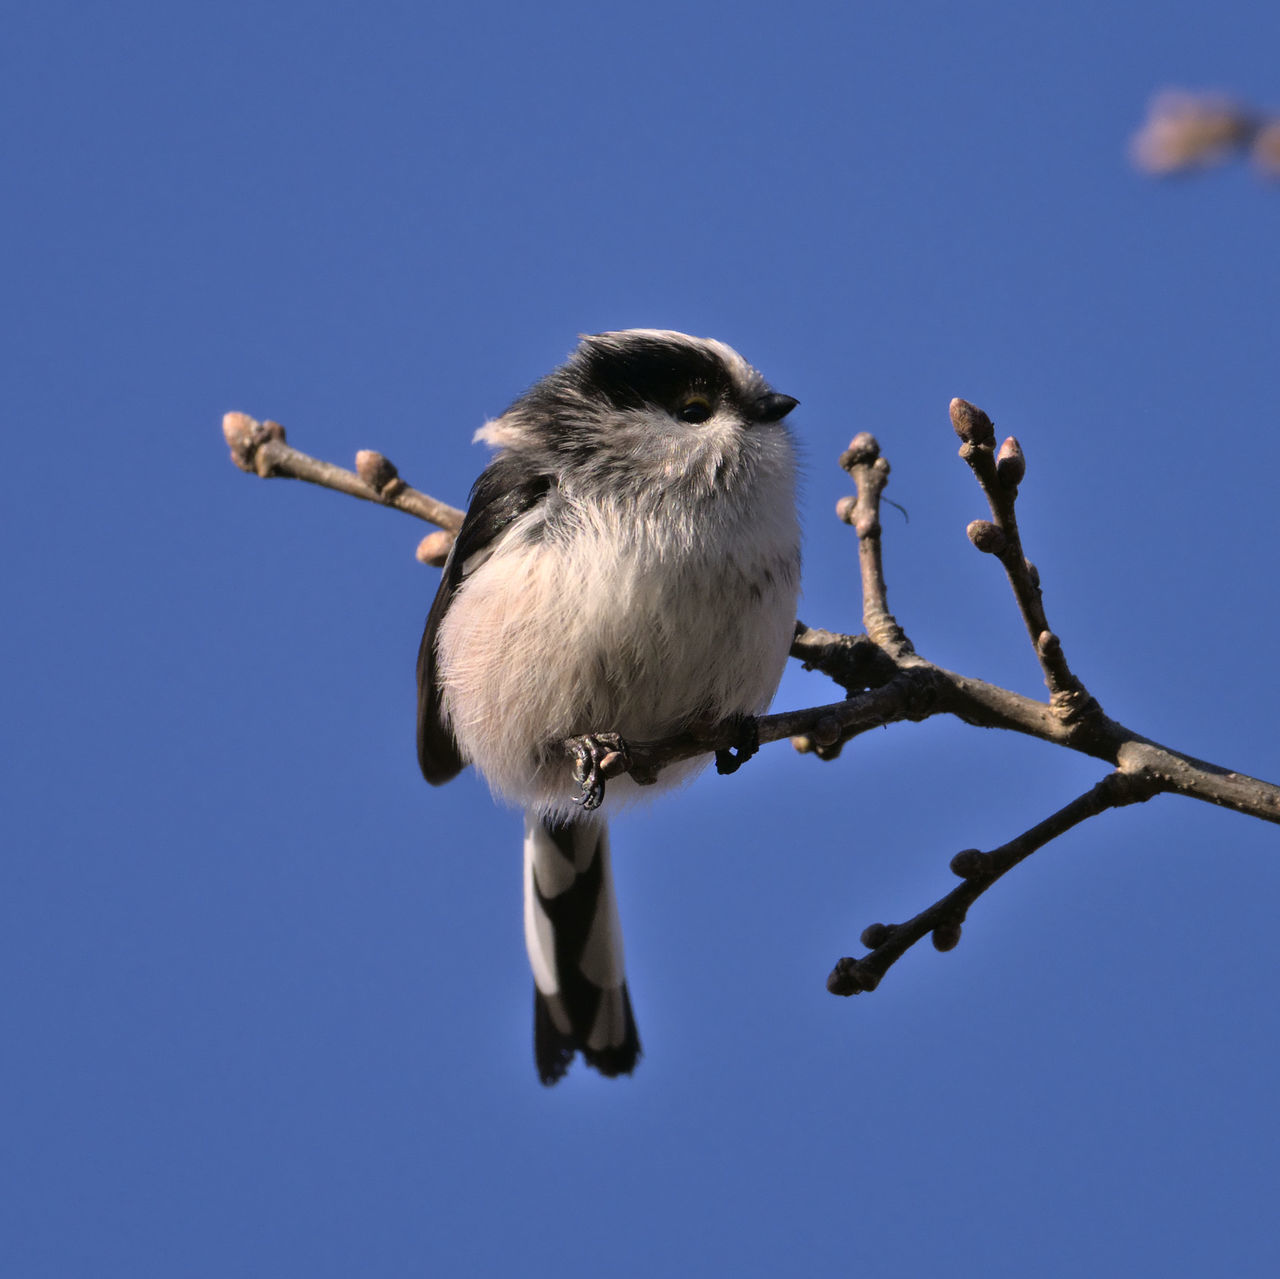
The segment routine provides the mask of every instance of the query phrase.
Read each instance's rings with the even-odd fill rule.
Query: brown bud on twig
[[[853,524],[857,507],[857,498],[852,495],[845,495],[836,502],[836,514],[838,519],[847,524]]]
[[[825,715],[815,724],[809,734],[810,739],[816,747],[829,747],[834,745],[839,741],[841,734],[841,725],[839,719],[833,715]]]
[[[879,984],[881,975],[857,960],[847,957],[839,960],[828,977],[827,988],[830,993],[847,997],[859,993],[873,991]]]
[[[955,948],[960,941],[962,929],[960,922],[951,922],[940,925],[933,930],[932,937],[932,942],[936,950],[940,952],[945,952]]]
[[[223,418],[222,427],[225,440],[228,446],[234,450],[252,431],[255,425],[254,419],[241,412],[229,412]]]
[[[880,923],[873,923],[864,929],[860,938],[861,943],[869,949],[873,950],[885,943],[893,933],[893,926]]]
[[[1007,544],[1006,536],[1000,528],[989,520],[973,520],[967,527],[966,532],[973,545],[982,552],[990,554],[1000,554],[1005,548]]]
[[[802,754],[814,754],[821,762],[830,762],[839,757],[844,744],[837,733],[835,740],[829,742],[819,741],[815,735],[802,734],[790,737],[790,743],[796,752]]]
[[[253,473],[257,470],[256,456],[261,446],[270,441],[285,442],[285,430],[279,423],[269,420],[261,423],[241,412],[231,412],[224,415],[223,424],[224,438],[230,449],[233,462],[242,470]]]
[[[454,535],[444,530],[440,530],[424,536],[416,549],[415,556],[420,563],[435,567],[443,567],[454,541]]]
[[[224,439],[229,447],[232,459],[235,465],[244,471],[252,473],[254,469],[252,462],[253,442],[253,433],[258,424],[246,414],[238,412],[224,414],[223,423]]]
[[[950,865],[951,871],[960,878],[967,879],[983,878],[990,873],[990,860],[986,853],[976,849],[968,849],[956,854],[951,860]]]
[[[953,427],[959,437],[967,443],[978,445],[994,445],[995,437],[994,427],[988,415],[978,407],[958,397],[950,401],[950,415]]]
[[[856,978],[861,992],[870,992],[875,990],[880,982],[882,975],[862,964],[858,964],[856,971]]]
[[[1049,659],[1056,658],[1061,652],[1061,642],[1058,636],[1051,631],[1045,630],[1037,637],[1035,646],[1038,656],[1043,659]]]
[[[1017,489],[1025,474],[1026,468],[1025,457],[1018,442],[1015,437],[1010,436],[1001,445],[996,458],[997,476],[1006,488]]]
[[[878,440],[869,432],[860,432],[853,438],[848,449],[839,457],[839,465],[849,473],[857,466],[873,462],[879,457],[880,451]]]
[[[382,497],[391,497],[404,486],[404,481],[399,477],[397,469],[385,456],[375,450],[361,450],[356,453],[355,468],[360,477]]]

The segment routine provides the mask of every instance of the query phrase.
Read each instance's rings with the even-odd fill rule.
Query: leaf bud
[[[995,436],[993,424],[988,415],[978,407],[960,398],[954,398],[950,404],[950,415],[953,428],[958,436],[968,444],[994,446]]]
[[[388,497],[403,486],[396,467],[384,456],[375,450],[360,450],[356,455],[355,464],[357,473],[379,496]]]
[[[443,567],[454,541],[454,535],[444,530],[439,530],[424,537],[416,549],[415,556],[420,563],[435,567]]]
[[[967,527],[966,532],[973,545],[982,552],[990,554],[1000,554],[1005,548],[1007,540],[1002,530],[991,521],[979,519],[971,522]]]
[[[936,950],[940,952],[945,952],[955,948],[960,941],[962,928],[960,922],[950,922],[940,925],[934,929],[932,935],[932,942]]]
[[[1015,437],[1010,436],[1002,444],[997,454],[996,461],[997,476],[1007,489],[1016,489],[1024,478],[1026,470],[1025,457],[1019,444]]]

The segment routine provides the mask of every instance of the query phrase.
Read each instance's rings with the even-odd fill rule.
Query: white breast
[[[614,730],[634,740],[654,740],[680,732],[695,720],[763,712],[776,688],[791,643],[799,572],[798,539],[788,472],[777,477],[787,494],[756,494],[762,500],[736,517],[721,506],[701,521],[668,521],[659,511],[647,513],[581,500],[561,508],[551,529],[537,512],[518,520],[464,580],[441,627],[437,654],[445,709],[462,752],[479,767],[497,793],[523,806],[568,811],[575,788],[558,744],[565,736]],[[663,771],[661,782],[675,784],[705,764],[705,760]],[[609,786],[610,805],[636,789],[618,780]]]

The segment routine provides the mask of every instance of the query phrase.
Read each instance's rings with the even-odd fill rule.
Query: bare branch
[[[1159,790],[1153,779],[1141,772],[1129,773],[1116,771],[1103,778],[1094,787],[1028,831],[987,854],[972,848],[952,857],[951,868],[964,882],[908,921],[896,925],[874,924],[864,930],[861,940],[870,951],[860,958],[846,957],[837,962],[826,982],[829,992],[845,996],[875,990],[888,969],[914,944],[931,934],[936,950],[951,950],[959,943],[962,926],[972,903],[1014,866],[1065,832],[1108,809],[1147,800]]]
[[[973,521],[967,533],[976,547],[1001,559],[1043,671],[1051,699],[1046,703],[942,668],[918,655],[888,606],[881,551],[880,503],[890,470],[873,435],[860,433],[839,460],[856,484],[856,495],[840,500],[836,513],[858,533],[865,635],[843,635],[797,624],[791,656],[834,679],[846,697],[829,704],[689,729],[680,736],[654,742],[624,741],[604,724],[592,739],[600,758],[594,767],[592,796],[598,803],[606,779],[627,773],[644,785],[669,764],[704,754],[738,752],[730,761],[736,768],[747,740],[763,744],[789,738],[797,750],[833,760],[846,742],[873,728],[947,713],[975,726],[1022,733],[1106,761],[1115,770],[1089,791],[1030,830],[990,853],[969,850],[954,857],[951,868],[965,881],[911,920],[896,926],[873,925],[862,935],[869,954],[839,961],[827,983],[835,994],[872,990],[895,960],[927,934],[941,951],[956,946],[969,905],[1007,871],[1059,835],[1108,809],[1174,793],[1280,824],[1280,788],[1160,745],[1109,718],[1072,671],[1046,619],[1038,574],[1023,552],[1014,508],[1026,461],[1012,436],[997,451],[990,417],[964,400],[953,400],[950,413],[966,460],[986,495],[992,519]],[[357,453],[355,473],[315,459],[288,446],[281,426],[232,412],[224,420],[224,433],[237,467],[260,476],[301,479],[405,512],[441,528],[423,540],[418,558],[441,565],[464,513],[408,486],[385,456],[368,450]],[[566,753],[578,758],[584,738],[563,742]]]
[[[760,744],[790,738],[798,749],[833,759],[843,743],[875,727],[948,713],[974,726],[1006,729],[1076,750],[1123,769],[1141,754],[1144,769],[1160,779],[1158,790],[1182,794],[1267,820],[1280,822],[1280,788],[1159,745],[1106,717],[1092,698],[1086,698],[1087,714],[1064,715],[1056,702],[1045,703],[947,670],[919,657],[888,609],[880,552],[879,502],[890,471],[873,436],[862,432],[840,460],[859,488],[856,498],[842,500],[838,514],[858,531],[865,617],[878,636],[839,634],[798,625],[791,653],[807,667],[827,674],[847,692],[840,702],[762,716],[757,722]],[[224,418],[223,429],[237,467],[260,476],[297,478],[397,509],[440,526],[444,532],[433,535],[440,563],[464,513],[408,486],[385,457],[368,449],[357,453],[357,473],[314,458],[287,445],[281,426],[233,412]],[[952,406],[972,440],[966,457],[989,497],[997,523],[992,525],[1013,565],[1005,564],[1029,628],[1047,632],[1037,579],[1022,555],[1012,508],[1024,464],[1014,441],[993,457],[994,431],[985,412],[958,400]],[[661,742],[629,742],[601,771],[606,778],[628,770],[639,779],[649,779],[668,763],[735,748],[742,739],[742,721],[729,721]],[[1061,658],[1054,658],[1052,670],[1059,686],[1076,681]]]
[[[357,473],[302,453],[287,444],[283,426],[271,421],[259,422],[242,413],[232,412],[223,417],[223,431],[233,462],[242,470],[267,478],[283,477],[303,480],[368,501],[397,509],[456,535],[465,513],[413,488],[399,477],[396,467],[380,454],[366,449],[357,454]]]
[[[1222,94],[1165,89],[1151,99],[1148,118],[1131,140],[1130,155],[1137,169],[1162,177],[1204,169],[1220,164],[1234,155],[1248,153],[1263,176],[1280,177],[1280,120],[1270,119]]]
[[[1071,672],[1057,636],[1048,627],[1037,569],[1024,555],[1016,518],[1016,496],[1026,468],[1022,450],[1014,437],[1007,438],[996,455],[994,427],[986,412],[959,398],[951,400],[950,411],[953,427],[963,442],[959,454],[971,468],[987,499],[993,521],[975,520],[966,529],[973,546],[998,558],[1005,569],[1051,695],[1051,704],[1067,720],[1089,713],[1096,706],[1082,683]]]
[[[878,441],[869,432],[861,432],[855,437],[838,462],[856,483],[856,497],[842,499],[837,506],[837,515],[856,530],[859,541],[859,560],[863,592],[863,615],[867,636],[895,659],[903,659],[914,653],[912,645],[888,608],[881,549],[880,500],[890,474],[889,462],[881,455]]]
[[[1147,119],[1130,141],[1130,156],[1137,169],[1162,178],[1217,166],[1233,156],[1248,154],[1257,172],[1265,178],[1280,179],[1280,117],[1254,110],[1222,94],[1164,89],[1152,98]]]
[[[1097,711],[1085,721],[1066,723],[1049,705],[982,681],[967,678],[916,657],[883,683],[835,703],[762,716],[756,721],[761,745],[789,737],[804,752],[847,741],[871,729],[903,721],[919,722],[939,714],[950,714],[973,726],[1010,730],[1103,760],[1126,774],[1139,771],[1152,779],[1153,793],[1179,794],[1280,824],[1280,787],[1200,760],[1147,739]],[[700,734],[690,733],[654,742],[627,741],[628,750],[603,771],[606,777],[629,771],[639,779],[651,780],[665,765],[735,746],[741,730],[741,721],[727,721]]]

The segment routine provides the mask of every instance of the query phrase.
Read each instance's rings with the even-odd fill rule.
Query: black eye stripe
[[[674,408],[694,389],[712,402],[731,388],[730,376],[719,358],[705,350],[659,339],[637,339],[622,347],[590,346],[580,351],[570,366],[586,386],[603,393],[618,408],[634,408],[649,402]]]
[[[723,409],[734,411],[745,421],[757,420],[760,397],[770,390],[760,375],[713,346],[656,335],[625,332],[586,338],[565,364],[533,386],[507,410],[529,420],[556,422],[563,430],[550,444],[556,455],[594,446],[589,431],[599,424],[598,413],[658,409],[678,421],[699,425]],[[687,409],[691,401],[704,397],[711,409],[704,413]]]

